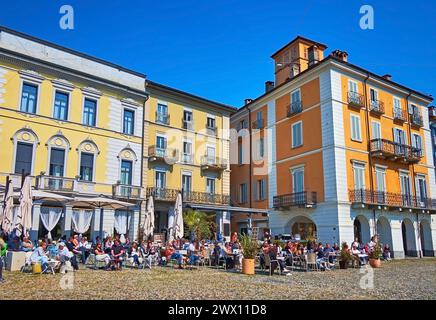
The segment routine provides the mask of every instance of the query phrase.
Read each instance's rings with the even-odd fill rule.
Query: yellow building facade
[[[93,238],[115,233],[122,233],[135,238],[138,232],[141,203],[145,196],[142,186],[142,153],[143,111],[147,96],[145,92],[145,76],[109,63],[5,28],[0,28],[0,160],[0,184],[4,184],[8,175],[12,179],[14,188],[19,189],[23,174],[30,174],[35,189],[51,192],[69,197],[93,197],[102,195],[131,202],[136,205],[124,211],[104,210],[82,207],[78,208],[61,201],[46,201],[36,199],[33,212],[33,226],[31,235],[34,240],[45,235],[48,231],[42,220],[44,216],[60,212],[59,223],[52,230],[53,235],[69,234],[74,231],[86,229],[86,234]],[[84,226],[79,226],[78,215],[84,212],[88,218]],[[117,221],[127,221],[128,226],[113,228]]]
[[[146,104],[146,111],[144,129],[144,166],[143,183],[147,188],[147,196],[153,196],[155,201],[156,220],[156,232],[165,232],[171,222],[175,200],[178,193],[182,192],[185,209],[191,208],[216,213],[217,231],[226,237],[230,236],[230,215],[227,209],[230,204],[230,177],[229,154],[230,135],[229,131],[230,115],[236,110],[231,107],[211,101],[149,81],[146,88],[149,99]]]

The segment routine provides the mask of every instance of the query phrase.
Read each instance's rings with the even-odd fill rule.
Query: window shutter
[[[263,181],[262,184],[263,194],[263,198],[262,200],[266,199],[266,179],[261,180]]]
[[[257,186],[258,182],[256,179],[253,183],[253,193],[252,197],[254,194],[254,199],[258,200],[259,199],[258,195]]]

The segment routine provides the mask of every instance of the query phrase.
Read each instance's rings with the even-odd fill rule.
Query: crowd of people
[[[180,268],[207,263],[212,266],[224,265],[228,269],[232,269],[242,265],[243,251],[239,242],[237,233],[233,233],[229,242],[213,240],[190,241],[186,239],[176,239],[170,242],[152,242],[151,240],[133,241],[118,235],[114,237],[109,236],[102,240],[97,236],[93,242],[89,242],[87,237],[79,235],[64,236],[56,241],[46,239],[40,240],[36,246],[26,237],[20,238],[16,237],[4,239],[0,237],[0,282],[3,281],[2,272],[6,250],[28,252],[28,261],[32,264],[40,264],[43,272],[51,272],[50,261],[57,262],[59,266],[66,265],[71,266],[72,270],[79,270],[79,263],[87,264],[91,255],[94,260],[94,264],[98,263],[106,270],[121,270],[128,262],[132,266],[142,268],[158,265],[164,266],[172,262]],[[261,269],[269,269],[273,273],[278,267],[282,274],[289,274],[288,267],[292,266],[295,261],[294,257],[301,257],[309,253],[315,253],[317,267],[321,270],[332,270],[341,249],[336,242],[331,246],[328,242],[324,245],[315,241],[299,242],[289,241],[285,244],[271,240],[271,236],[266,235],[259,251],[259,260]],[[353,241],[350,249],[345,243],[345,248],[361,265],[367,263],[370,252],[378,241],[375,235],[368,244],[359,243],[358,238]],[[389,246],[385,245],[383,249],[383,259],[391,260]],[[65,272],[66,268],[60,271]]]

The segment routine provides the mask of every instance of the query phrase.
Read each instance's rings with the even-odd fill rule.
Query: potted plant
[[[250,237],[249,235],[244,234],[240,236],[240,243],[242,250],[243,257],[242,264],[242,273],[248,275],[254,275],[255,273],[255,258],[258,248],[258,246],[257,241]]]
[[[380,258],[382,254],[382,251],[381,246],[379,242],[376,242],[376,243],[372,250],[370,251],[369,256],[369,262],[371,267],[374,268],[378,268],[381,266],[381,262]]]
[[[349,248],[346,242],[343,242],[341,247],[339,263],[340,269],[347,269],[350,262],[353,258],[349,250]]]

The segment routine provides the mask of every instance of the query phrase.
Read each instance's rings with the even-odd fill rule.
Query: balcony
[[[62,177],[47,176],[41,175],[37,177],[37,188],[41,190],[50,191],[69,193],[71,193],[75,191],[76,181],[75,179]]]
[[[302,106],[303,106],[301,101],[295,101],[290,104],[287,109],[287,117],[291,117],[291,116],[302,112]]]
[[[203,170],[216,171],[222,171],[226,169],[227,167],[227,162],[226,160],[221,158],[208,156],[207,155],[202,157],[201,158],[201,169]]]
[[[206,131],[207,135],[216,136],[217,136],[217,128],[215,125],[214,127],[206,125]]]
[[[348,97],[347,95],[348,101],[349,108],[350,107],[355,108],[359,109],[359,110],[365,106],[364,101],[364,96],[356,92],[348,92]]]
[[[184,119],[182,119],[183,129],[190,130],[194,130],[194,123],[193,121],[189,121]]]
[[[423,210],[436,210],[436,199],[417,197],[410,195],[376,191],[365,190],[349,190],[349,197],[350,201],[354,204],[360,205],[379,206],[383,206],[393,208],[422,209]]]
[[[183,195],[183,202],[186,202],[200,204],[207,204],[226,205],[230,205],[230,196],[226,195],[212,193],[198,192],[191,192],[193,191],[186,192],[184,191],[182,195]]]
[[[416,126],[419,127],[423,127],[424,124],[422,115],[418,113],[414,113],[412,114],[411,115],[411,124]]]
[[[149,147],[148,151],[149,159],[150,162],[161,161],[166,162],[166,163],[171,165],[177,162],[178,160],[178,152],[176,149],[166,148],[161,148],[154,145]]]
[[[291,207],[295,206],[298,207],[309,208],[316,207],[317,201],[317,192],[312,192],[305,191],[301,192],[277,196],[273,197],[273,206],[275,209]]]
[[[252,125],[252,129],[263,129],[265,127],[264,123],[264,119],[258,119],[254,121],[253,121]]]
[[[431,121],[435,121],[436,119],[436,108],[434,107],[430,107],[429,110],[429,116]]]
[[[384,102],[377,100],[371,100],[370,103],[370,111],[375,114],[380,115],[385,113],[384,106]]]
[[[112,195],[115,197],[123,199],[142,199],[143,197],[143,191],[142,187],[129,185],[128,185],[117,184],[112,186]]]
[[[422,157],[422,150],[417,148],[413,147],[407,145],[399,144],[395,142],[383,139],[375,139],[370,141],[370,153],[372,157],[374,157],[386,160],[396,161],[400,161],[405,163],[410,164],[418,163]]]
[[[155,119],[156,123],[164,124],[165,125],[169,125],[170,123],[170,118],[169,114],[162,113],[158,112],[156,112],[156,117]]]
[[[405,111],[400,108],[394,108],[393,112],[394,120],[398,121],[403,122],[406,120]]]
[[[181,192],[180,190],[163,188],[149,187],[148,187],[146,192],[146,196],[148,197],[153,196],[154,200],[161,201],[175,202],[178,194]]]

